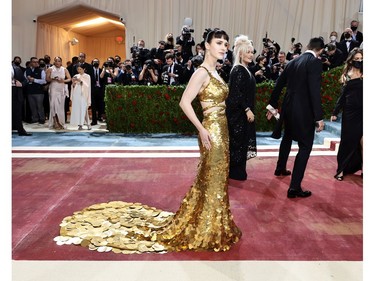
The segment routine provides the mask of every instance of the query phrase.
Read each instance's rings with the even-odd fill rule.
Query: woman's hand
[[[331,116],[330,121],[332,122],[337,120],[337,116]]]
[[[247,119],[250,123],[253,122],[254,122],[255,117],[252,111],[250,110],[249,109],[246,113]]]
[[[200,138],[204,147],[209,150],[210,150],[211,146],[211,138],[209,132],[205,129],[201,129],[203,130],[199,131]]]

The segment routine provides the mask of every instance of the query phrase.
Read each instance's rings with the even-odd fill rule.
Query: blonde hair
[[[253,42],[247,38],[249,37],[245,35],[239,35],[235,38],[234,45],[234,52],[233,50],[234,61],[233,66],[237,65],[242,63],[241,58],[241,54],[246,53],[250,50],[250,51],[254,51]]]

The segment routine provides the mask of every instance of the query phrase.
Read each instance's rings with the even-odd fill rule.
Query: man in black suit
[[[359,23],[360,22],[356,20],[352,20],[350,24],[350,29],[352,30],[352,34],[351,35],[354,41],[358,41],[360,45],[363,41],[363,34],[362,32],[358,30]],[[345,33],[346,32],[342,33],[341,38],[340,36],[340,41],[344,40],[345,38]]]
[[[326,71],[342,65],[344,64],[344,57],[342,51],[336,47],[336,44],[332,43],[328,43],[325,48],[325,53],[323,57],[323,54],[321,58],[323,65],[323,71]]]
[[[288,63],[277,81],[269,102],[272,107],[276,109],[278,106],[278,102],[282,89],[286,86],[286,91],[282,107],[281,115],[278,124],[275,129],[273,137],[280,138],[282,124],[284,124],[284,134],[280,144],[279,157],[275,173],[276,176],[293,174],[287,194],[287,198],[304,197],[309,197],[312,191],[302,190],[301,184],[313,145],[315,129],[319,132],[324,129],[323,112],[320,94],[322,67],[322,62],[318,58],[324,47],[324,41],[320,38],[311,38],[306,52]],[[291,148],[292,140],[297,141],[299,149],[295,159],[292,173],[285,168]],[[267,118],[270,119],[276,112],[267,111]]]
[[[338,48],[342,51],[345,62],[349,54],[355,47],[359,47],[360,45],[360,43],[358,41],[354,40],[352,36],[353,32],[350,28],[346,28],[343,34],[344,38],[344,39],[339,42],[337,46],[337,48]]]
[[[179,85],[182,77],[183,71],[183,70],[182,66],[174,62],[174,55],[170,53],[168,53],[165,57],[166,63],[167,64],[163,66],[163,77],[163,82],[164,84],[173,85]]]
[[[12,62],[11,74],[12,88],[12,129],[17,130],[20,137],[21,136],[30,136],[33,134],[26,132],[23,126],[22,119],[22,111],[24,99],[23,92],[23,88],[27,85],[27,80],[20,65],[21,63],[21,59],[19,56],[15,56]]]

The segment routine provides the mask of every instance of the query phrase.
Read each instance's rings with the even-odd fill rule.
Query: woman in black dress
[[[229,145],[230,155],[229,178],[242,181],[247,180],[246,161],[251,158],[256,156],[256,136],[254,118],[256,83],[255,79],[247,67],[251,63],[253,56],[253,45],[246,35],[241,35],[236,38],[234,45],[234,62],[233,67],[230,73],[229,82],[229,94],[226,100],[226,111],[228,122],[229,135],[230,141]]]
[[[341,138],[337,158],[338,165],[336,173],[334,177],[341,182],[343,180],[345,174],[353,174],[362,169],[363,149],[363,69],[362,65],[363,57],[363,50],[359,48],[354,48],[350,53],[347,59],[341,79],[343,86],[342,93],[337,102],[331,117],[331,121],[336,121],[338,113],[342,110]]]

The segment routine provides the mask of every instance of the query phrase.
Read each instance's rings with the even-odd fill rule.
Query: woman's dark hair
[[[352,49],[352,50],[348,55],[347,59],[346,59],[343,71],[343,75],[347,75],[347,74],[352,67],[354,58],[354,56],[358,53],[362,54],[363,57],[363,49],[356,47]],[[361,69],[361,73],[363,70],[364,69]]]
[[[211,42],[213,38],[217,38],[218,39],[223,38],[227,41],[229,41],[229,37],[227,33],[225,31],[218,28],[213,29],[207,28],[209,29],[205,29],[205,31],[203,35],[204,41],[200,44],[202,45],[202,49],[205,50],[204,42],[211,43]]]
[[[214,28],[216,29],[206,29],[207,33],[206,38],[205,36],[205,41],[209,43],[211,42],[213,38],[223,38],[228,41],[229,41],[229,37],[225,31],[218,28]]]

